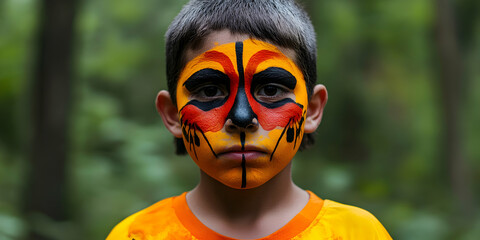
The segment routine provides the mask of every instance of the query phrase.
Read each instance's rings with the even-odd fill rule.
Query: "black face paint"
[[[251,124],[254,118],[257,118],[256,114],[253,111],[249,103],[245,90],[245,83],[243,65],[243,42],[236,42],[235,46],[236,52],[237,62],[237,66],[239,77],[239,84],[236,96],[235,97],[234,103],[230,111],[227,116],[227,119],[231,119],[232,122],[239,127],[244,128]]]
[[[242,164],[241,162],[242,170],[242,179],[241,188],[245,188],[246,186],[246,163],[245,156],[246,155],[242,154]],[[244,151],[245,147],[245,132],[241,132],[240,135],[240,139],[242,147],[242,151]]]
[[[194,124],[190,124],[188,121],[184,121],[180,120],[182,123],[182,131],[184,138],[192,151],[192,147],[195,155],[195,159],[199,160],[196,151],[196,147],[200,147],[201,143],[200,144],[200,139],[197,134],[197,130],[202,135],[210,149],[212,153],[215,157],[216,158],[218,157],[207,138],[206,137],[203,131]]]
[[[284,128],[279,138],[271,155],[270,156],[270,161],[272,161],[273,157],[274,154],[284,134],[286,133],[286,141],[290,143],[294,141],[293,149],[295,149],[297,143],[297,139],[298,139],[300,135],[300,131],[304,122],[306,111],[304,111],[302,116],[299,121],[291,123],[293,119],[290,119],[286,126]]]
[[[256,86],[262,85],[270,83],[274,83],[285,86],[287,88],[291,90],[295,88],[297,81],[295,77],[289,72],[282,68],[276,67],[270,67],[260,72],[253,75],[252,80],[252,90]]]

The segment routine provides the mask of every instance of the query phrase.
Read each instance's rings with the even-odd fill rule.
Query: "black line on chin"
[[[245,188],[246,186],[246,165],[245,161],[246,162],[244,154],[242,154],[242,183],[241,188]]]
[[[245,188],[246,184],[246,162],[244,154],[242,154],[242,164],[241,162],[242,170],[242,183],[241,188]],[[241,146],[242,151],[246,150],[245,149],[245,132],[240,132],[240,136]]]

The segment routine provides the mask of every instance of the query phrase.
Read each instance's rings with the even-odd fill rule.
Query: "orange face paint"
[[[244,41],[217,46],[188,62],[180,76],[177,87],[177,104],[182,126],[184,143],[191,157],[205,173],[226,185],[235,188],[253,188],[261,185],[280,172],[291,160],[297,151],[304,133],[303,128],[308,100],[305,82],[302,73],[294,63],[273,45],[257,40],[249,39]]]

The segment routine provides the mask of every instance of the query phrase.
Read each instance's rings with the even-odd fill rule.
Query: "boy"
[[[179,196],[163,200],[129,217],[116,226],[107,238],[107,240],[204,239],[392,239],[377,219],[365,210],[321,199],[311,192],[300,189],[291,180],[291,160],[299,148],[303,148],[313,140],[311,135],[320,123],[327,98],[326,88],[322,85],[316,85],[316,47],[314,30],[306,13],[291,0],[220,0],[208,1],[192,0],[182,10],[172,23],[166,33],[168,91],[160,91],[156,100],[156,105],[165,125],[177,140],[177,153],[188,153],[201,170],[200,182],[194,189]]]

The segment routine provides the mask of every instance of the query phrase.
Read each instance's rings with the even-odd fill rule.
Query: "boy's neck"
[[[238,238],[257,238],[269,235],[283,226],[302,210],[309,200],[309,194],[294,184],[291,178],[291,163],[278,174],[266,183],[256,188],[248,189],[234,189],[226,186],[202,172],[200,182],[194,189],[187,194],[187,202],[190,208],[200,221],[213,230],[225,235]],[[258,234],[250,230],[260,227]],[[246,234],[243,229],[250,229]],[[265,221],[269,223],[265,227]],[[232,233],[237,230],[238,234]]]

